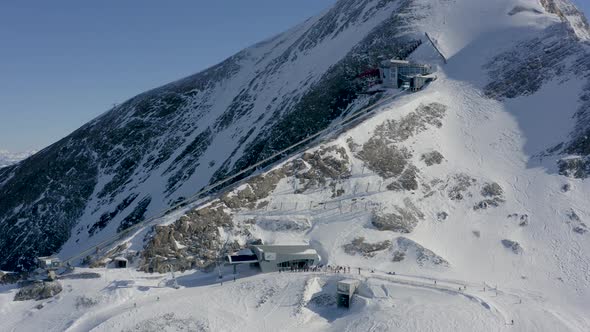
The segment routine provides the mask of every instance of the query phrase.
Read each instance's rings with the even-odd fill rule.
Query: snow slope
[[[323,153],[333,148],[345,150],[344,163],[351,173],[336,177],[326,176],[323,184],[309,184],[310,159],[301,154],[273,170],[282,170],[303,161],[307,166],[296,175],[285,176],[267,197],[257,200],[258,205],[234,207],[229,199],[220,199],[235,224],[230,238],[243,244],[252,239],[261,239],[266,243],[312,242],[328,264],[348,265],[443,278],[495,285],[518,292],[533,291],[548,304],[547,310],[572,323],[571,329],[588,330],[588,304],[590,300],[590,248],[587,223],[590,212],[587,201],[590,196],[590,184],[586,179],[561,176],[557,161],[564,155],[547,153],[549,149],[569,140],[579,122],[576,116],[583,101],[578,98],[588,89],[588,71],[570,70],[567,65],[587,58],[588,44],[580,43],[580,52],[566,54],[558,65],[563,68],[559,75],[532,78],[541,84],[535,90],[517,91],[514,95],[489,98],[495,88],[490,84],[498,65],[497,55],[513,52],[527,52],[526,41],[542,35],[547,42],[573,35],[577,43],[583,39],[576,30],[570,30],[557,15],[544,14],[545,8],[535,1],[501,1],[478,3],[471,1],[415,2],[416,6],[442,14],[420,28],[431,35],[448,59],[448,65],[438,61],[438,79],[422,92],[398,97],[368,120],[307,153]],[[395,129],[402,131],[409,126],[411,134],[402,139],[395,132],[386,143],[411,152],[406,169],[417,167],[416,187],[389,190],[388,186],[402,180],[404,175],[385,176],[362,155],[372,139],[383,136],[381,125],[389,121],[406,124]],[[447,109],[440,121],[424,122],[414,128],[412,122],[421,105],[443,104]],[[406,223],[415,222],[416,226],[400,231],[380,230],[374,223],[375,215],[396,214]],[[344,247],[360,237],[367,243],[387,247],[367,255],[351,254]],[[424,44],[411,55],[417,61],[437,61],[431,46]],[[438,151],[444,158],[440,164],[427,166],[422,156]],[[502,192],[496,196],[485,193],[490,184],[498,185]],[[247,195],[247,187],[240,187],[229,198]],[[460,17],[474,17],[462,26]],[[509,15],[518,6],[527,9]],[[406,256],[400,262],[394,258],[402,254]],[[548,326],[539,330],[554,330]]]
[[[54,299],[34,303],[28,302],[16,303],[9,301],[14,289],[1,294],[0,312],[6,315],[3,324],[4,330],[89,331],[298,331],[306,330],[323,331],[508,331],[584,331],[583,327],[553,311],[560,309],[548,307],[536,293],[508,290],[483,289],[481,284],[439,280],[435,286],[432,280],[409,276],[392,276],[378,271],[346,274],[329,272],[268,274],[236,279],[226,278],[223,285],[204,275],[177,275],[178,289],[164,286],[170,276],[154,277],[140,273],[123,270],[111,270],[97,279],[64,280],[65,292]],[[345,278],[359,278],[363,284],[354,297],[350,309],[336,308],[334,296],[337,281]]]
[[[54,330],[151,330],[191,328],[197,330],[333,330],[532,331],[590,331],[590,245],[588,228],[590,184],[584,172],[585,145],[577,143],[587,128],[590,45],[585,41],[583,25],[570,23],[575,13],[555,10],[570,2],[521,0],[475,1],[468,0],[440,1],[417,0],[395,3],[405,10],[398,15],[412,15],[408,28],[417,36],[427,32],[449,60],[445,64],[428,43],[422,43],[409,57],[436,65],[437,80],[418,93],[402,93],[361,122],[336,128],[320,144],[271,167],[204,205],[195,204],[160,220],[161,227],[143,229],[125,239],[132,249],[143,250],[136,267],[145,271],[189,270],[176,279],[181,289],[174,290],[167,274],[145,274],[134,269],[108,272],[95,281],[65,281],[67,292],[40,310],[32,309],[35,303],[4,303],[0,311],[8,328],[34,328],[46,321]],[[252,271],[242,270],[235,284],[227,274],[223,286],[215,282],[215,274],[200,272],[214,266],[215,257],[259,239],[266,243],[309,243],[320,252],[323,264],[361,267],[363,285],[350,312],[338,311],[330,301],[338,274],[290,273],[251,276]],[[102,299],[94,307],[72,312],[77,296],[83,293]],[[563,160],[578,160],[579,172],[574,176],[562,167]],[[69,241],[60,254],[65,258],[84,247]],[[90,257],[96,261],[127,253],[122,249]],[[16,290],[5,288],[0,297],[9,300]],[[383,98],[400,92],[386,91]]]

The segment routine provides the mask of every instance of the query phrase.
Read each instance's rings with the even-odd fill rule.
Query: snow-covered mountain
[[[406,57],[422,37],[419,33],[405,33],[415,14],[410,5],[396,1],[341,1],[330,10],[301,24],[282,34],[244,50],[210,69],[135,97],[85,125],[70,135],[20,164],[0,170],[0,251],[6,254],[0,260],[1,269],[29,268],[34,256],[56,252],[69,240],[69,245],[99,243],[103,234],[111,235],[189,196],[210,183],[257,161],[329,125],[340,116],[375,101],[379,96],[368,97],[360,94],[365,88],[352,79],[364,70],[374,67],[383,58]]]
[[[210,270],[221,252],[237,250],[254,241],[269,243],[310,242],[320,253],[324,263],[402,273],[413,281],[446,280],[454,296],[456,286],[470,286],[466,299],[483,311],[472,315],[473,306],[442,300],[445,314],[462,312],[462,325],[449,326],[447,330],[503,330],[512,316],[518,319],[522,330],[588,331],[590,294],[590,206],[590,28],[585,17],[567,0],[341,0],[331,9],[278,36],[243,51],[209,70],[137,96],[84,126],[70,136],[17,165],[0,170],[0,242],[3,268],[27,268],[35,255],[56,252],[64,259],[90,248],[212,183],[259,161],[304,138],[327,129],[303,151],[261,166],[257,174],[201,203],[196,201],[155,221],[160,226],[139,228],[112,246],[87,252],[85,263],[101,267],[105,258],[141,252],[133,266],[147,272]],[[363,293],[362,308],[342,321],[318,311],[315,315],[300,308],[313,304],[312,297],[335,285],[333,279],[274,276],[246,281],[226,292],[212,288],[187,289],[199,283],[185,282],[187,297],[180,302],[174,292],[166,303],[185,316],[186,301],[208,313],[193,319],[213,330],[302,329],[306,328],[375,330],[397,328],[404,330],[434,329],[444,320],[427,294],[408,296],[406,303],[390,302],[392,288],[379,276],[365,275],[370,291]],[[417,94],[390,90],[367,94],[368,83],[357,76],[375,67],[382,59],[407,58],[435,66],[437,79]],[[81,316],[71,329],[149,326],[157,303],[135,315],[117,315],[115,308],[127,310],[118,300],[107,298],[109,308]],[[340,120],[373,104],[374,112],[343,127]],[[145,300],[142,291],[128,291],[123,296]],[[392,312],[410,323],[402,324],[382,312]],[[478,288],[495,289],[496,299]],[[49,318],[58,307],[41,312]],[[272,313],[283,315],[285,319],[272,320]],[[263,301],[255,309],[248,301]],[[416,296],[430,299],[416,304]],[[60,318],[56,330],[68,321]]]
[[[3,253],[2,269],[29,268],[33,257],[59,251],[66,256],[96,244],[193,194],[208,184],[221,179],[329,126],[344,117],[387,96],[389,92],[366,95],[367,83],[355,78],[362,72],[376,67],[381,59],[408,57],[438,65],[438,80],[423,93],[401,96],[374,118],[331,142],[328,148],[312,151],[298,158],[270,188],[294,177],[305,187],[293,190],[305,193],[305,204],[312,206],[328,199],[320,184],[329,183],[330,196],[356,195],[360,186],[374,187],[381,179],[380,198],[369,201],[383,209],[383,228],[412,233],[428,226],[429,214],[452,215],[451,209],[467,209],[474,220],[490,218],[490,212],[532,216],[537,208],[548,208],[547,196],[538,197],[527,192],[527,186],[569,188],[561,206],[551,209],[555,215],[570,215],[568,230],[585,230],[583,200],[589,167],[588,116],[590,61],[588,55],[588,23],[569,1],[503,0],[499,1],[343,0],[327,11],[282,34],[254,46],[205,71],[135,97],[84,126],[71,135],[17,165],[0,170],[0,249]],[[443,65],[423,33],[427,32],[449,61]],[[470,201],[455,208],[434,193],[447,191],[451,203]],[[357,177],[371,169],[368,183],[355,183]],[[263,197],[245,198],[257,202],[277,194],[271,189]],[[497,184],[501,189],[497,195],[482,194]],[[405,227],[387,225],[401,216]],[[441,165],[427,166],[424,160],[442,161]],[[446,251],[452,239],[437,244]],[[239,202],[235,209],[252,208]],[[318,191],[317,199],[308,190]],[[426,196],[418,203],[419,192]],[[367,241],[379,238],[375,233]]]
[[[18,152],[16,153],[5,150],[0,150],[0,168],[8,166],[19,162],[34,154],[35,152],[36,151]]]

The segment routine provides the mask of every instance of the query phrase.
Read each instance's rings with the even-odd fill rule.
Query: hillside
[[[331,10],[312,18],[288,31],[242,51],[212,68],[137,96],[116,107],[18,165],[1,169],[0,175],[0,252],[6,253],[0,258],[0,269],[30,269],[34,257],[54,253],[64,247],[79,250],[79,243],[89,246],[125,229],[191,195],[208,184],[235,172],[328,126],[342,115],[374,102],[380,97],[363,95],[367,86],[354,80],[357,75],[375,66],[381,58],[406,57],[423,36],[408,29],[414,17],[411,3],[390,0],[356,1],[339,1]]]
[[[267,165],[236,185],[189,204],[126,235],[123,240],[77,259],[74,264],[90,263],[101,277],[90,281],[66,280],[64,296],[44,302],[42,309],[30,309],[32,301],[0,305],[0,312],[7,314],[6,327],[37,327],[44,321],[56,330],[181,330],[397,330],[590,331],[590,232],[590,181],[590,29],[584,16],[567,0],[429,1],[425,0],[359,1],[341,0],[331,9],[278,36],[243,51],[214,68],[131,99],[56,144],[17,165],[0,169],[0,252],[6,252],[1,268],[26,268],[34,255],[59,251],[59,257],[70,258],[203,188],[315,133],[328,130],[300,151]],[[224,285],[218,285],[214,270],[219,256],[258,242],[281,244],[308,242],[320,253],[323,264],[362,268],[362,275],[346,275],[364,281],[350,312],[343,313],[329,300],[340,274],[328,271],[256,275],[244,265],[234,284],[227,268]],[[437,79],[418,93],[387,89],[367,95],[368,83],[354,78],[382,60],[397,57],[433,65]],[[123,255],[134,258],[131,269],[102,269],[108,259]],[[353,124],[339,125],[343,118],[370,105],[378,105],[373,112]],[[16,290],[8,288],[0,296],[8,299]],[[446,56],[444,61],[433,44]]]

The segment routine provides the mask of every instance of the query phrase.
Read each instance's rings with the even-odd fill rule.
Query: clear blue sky
[[[294,1],[258,0],[157,1],[153,0],[99,1],[29,1],[3,1],[0,5],[0,148],[15,151],[43,148],[61,138],[109,108],[114,103],[119,103],[144,91],[197,72],[219,62],[243,48],[279,33],[331,6],[336,0],[298,0]]]
[[[245,47],[285,30],[330,6],[335,0],[293,0],[289,1],[269,0],[181,0],[172,2],[151,0],[61,1],[23,1],[3,1],[0,7],[0,148],[17,151],[43,148],[61,138],[109,108],[114,103],[119,103],[139,93],[199,71],[222,60]],[[590,14],[590,0],[577,0],[586,12]]]

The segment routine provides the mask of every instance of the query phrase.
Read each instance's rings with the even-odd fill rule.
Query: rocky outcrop
[[[342,180],[350,177],[350,160],[344,148],[336,145],[327,147],[322,147],[318,150],[312,153],[304,153],[301,159],[302,163],[295,174],[296,180],[297,178],[302,186],[295,191],[300,194],[311,188],[324,187],[328,181]]]
[[[387,190],[398,191],[410,191],[417,190],[419,185],[418,180],[419,169],[413,165],[408,165],[410,166],[406,167],[397,180],[387,185]]]
[[[421,158],[420,159],[428,166],[432,166],[437,164],[441,164],[444,160],[443,156],[440,152],[436,151],[426,153],[422,154]]]
[[[501,242],[504,247],[511,250],[514,254],[520,254],[524,251],[520,244],[518,242],[511,240],[507,239],[503,239]]]
[[[214,266],[223,254],[223,250],[229,252],[240,247],[235,243],[222,243],[220,236],[220,228],[229,231],[233,229],[234,224],[230,215],[225,212],[222,203],[190,211],[172,224],[167,226],[157,226],[152,237],[148,241],[142,254],[139,269],[148,272],[157,272],[161,273],[195,268],[207,270]]]
[[[569,225],[571,225],[573,231],[579,234],[584,234],[588,232],[588,226],[584,223],[576,212],[572,209],[566,213],[568,220],[565,222]]]
[[[480,192],[484,199],[477,203],[473,208],[475,210],[482,210],[486,209],[490,207],[497,207],[501,204],[505,202],[503,196],[504,192],[501,186],[495,182],[490,183],[485,183],[482,188]]]
[[[399,147],[395,145],[388,145],[385,140],[373,137],[367,143],[363,144],[362,150],[357,155],[357,157],[365,162],[368,168],[383,178],[388,178],[400,176],[409,163],[409,160],[412,156],[411,152],[404,147]]]
[[[399,237],[396,241],[392,255],[392,262],[399,262],[404,260],[409,257],[414,257],[418,265],[422,267],[435,267],[433,266],[445,267],[449,267],[449,262],[440,256],[435,254],[434,252],[407,238],[403,237]]]
[[[360,255],[367,258],[374,257],[378,252],[383,251],[388,249],[392,246],[392,242],[388,240],[379,242],[371,243],[365,242],[365,237],[357,237],[350,243],[343,246],[345,252],[350,255]]]
[[[363,145],[361,150],[356,154],[358,158],[364,161],[368,168],[384,178],[402,177],[397,182],[391,186],[390,190],[396,190],[410,188],[409,190],[413,190],[417,189],[417,168],[409,162],[413,154],[405,147],[396,145],[425,130],[430,126],[440,128],[442,125],[442,119],[446,112],[447,107],[439,103],[432,103],[427,105],[420,105],[415,111],[404,117],[398,120],[389,120],[376,127],[374,135]]]
[[[448,197],[452,200],[458,201],[463,200],[466,195],[472,195],[468,191],[470,187],[476,183],[476,179],[475,179],[468,175],[463,173],[453,175],[449,181],[450,182],[450,186],[448,190]]]
[[[54,296],[58,294],[62,291],[62,287],[60,283],[56,281],[43,281],[41,282],[34,282],[30,284],[24,286],[15,294],[14,301],[36,300],[40,300],[49,298]]]
[[[276,187],[280,180],[292,174],[291,165],[288,165],[269,172],[252,178],[245,184],[239,188],[223,195],[220,200],[230,208],[235,209],[243,208],[254,209],[258,201],[269,196]]]
[[[561,159],[558,162],[559,174],[572,178],[585,179],[590,173],[590,155],[583,157],[572,157]]]
[[[391,231],[401,233],[411,233],[414,229],[420,220],[424,218],[424,214],[408,199],[404,199],[404,207],[395,206],[395,212],[390,213],[374,212],[371,218],[371,224],[380,231]]]

